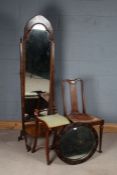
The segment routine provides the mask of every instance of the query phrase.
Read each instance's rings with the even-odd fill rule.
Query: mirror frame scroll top
[[[31,30],[34,29],[35,26],[39,25],[43,26],[48,33],[49,40],[50,44],[50,74],[49,93],[48,111],[48,114],[52,114],[55,113],[55,98],[54,89],[55,85],[54,76],[54,51],[55,47],[54,38],[53,29],[51,23],[44,17],[40,15],[34,17],[27,22],[25,26],[24,31],[23,39],[20,40],[20,47],[21,65],[20,73],[21,81],[21,91],[22,113],[22,117],[24,116],[25,112],[25,82],[26,64],[26,43],[30,34]]]

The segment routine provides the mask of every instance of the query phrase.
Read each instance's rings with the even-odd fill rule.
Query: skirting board
[[[105,123],[104,128],[104,132],[110,132],[117,133],[117,123]]]
[[[21,129],[22,125],[20,121],[0,121],[0,129]],[[117,132],[117,123],[105,123],[104,128],[104,132]]]
[[[0,129],[21,129],[22,125],[21,121],[0,121]]]

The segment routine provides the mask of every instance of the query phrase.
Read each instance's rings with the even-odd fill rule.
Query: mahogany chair
[[[90,124],[92,126],[98,125],[99,127],[99,151],[101,154],[102,150],[102,140],[103,130],[104,120],[100,118],[93,115],[87,114],[86,109],[84,93],[84,85],[83,80],[82,80],[78,78],[77,79],[69,80],[71,79],[66,79],[62,81],[62,92],[64,108],[64,114],[68,119],[74,123],[86,124]],[[68,100],[68,95],[69,97],[70,100]],[[70,101],[70,104],[67,103]]]

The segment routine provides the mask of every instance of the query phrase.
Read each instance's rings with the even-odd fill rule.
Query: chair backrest
[[[86,111],[85,103],[84,94],[84,85],[83,80],[82,80],[78,78],[76,79],[68,79],[62,80],[62,93],[63,101],[64,111],[64,115],[66,116],[70,114],[80,113],[84,113],[85,115]],[[70,102],[70,106],[68,107],[68,103]],[[69,97],[70,100],[68,100],[68,95]],[[69,109],[67,109],[70,108],[70,111],[68,112]]]

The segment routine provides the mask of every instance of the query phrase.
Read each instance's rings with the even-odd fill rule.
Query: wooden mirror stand
[[[55,86],[54,79],[54,53],[55,45],[54,38],[53,29],[50,22],[44,17],[40,15],[38,15],[29,20],[25,25],[23,39],[20,39],[20,68],[21,90],[21,100],[22,122],[22,129],[20,135],[17,140],[22,140],[25,133],[26,131],[27,133],[26,123],[28,123],[33,122],[34,118],[34,111],[38,108],[39,110],[43,109],[43,111],[46,107],[47,113],[48,114],[54,114],[55,112],[55,99],[54,90]],[[48,91],[46,86],[47,85],[48,82]],[[28,132],[31,132],[32,128],[31,130]],[[40,133],[41,135],[41,131],[39,131]],[[28,74],[28,79],[27,77]],[[28,88],[28,93],[27,91]]]

